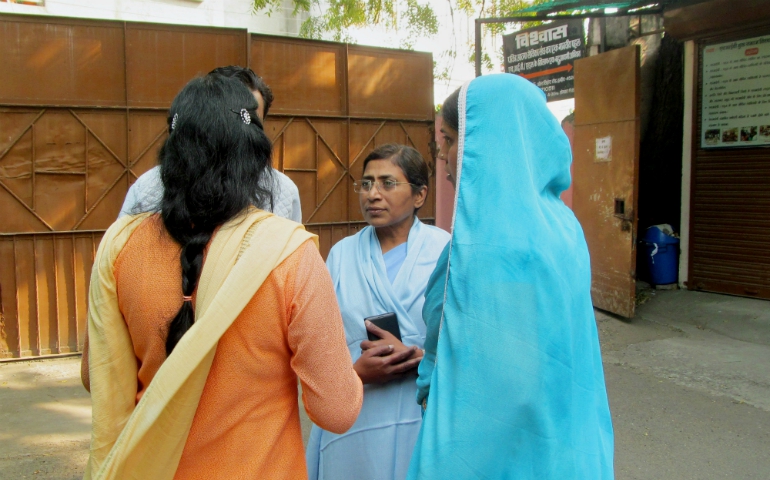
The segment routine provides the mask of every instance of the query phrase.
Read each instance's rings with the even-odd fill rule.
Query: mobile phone
[[[393,335],[400,341],[402,341],[397,315],[393,312],[365,318],[364,321],[369,321],[378,327],[389,332]],[[373,341],[379,340],[381,339],[367,330],[368,340]]]

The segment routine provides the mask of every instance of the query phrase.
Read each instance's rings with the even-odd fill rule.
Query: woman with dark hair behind
[[[426,201],[429,181],[429,167],[416,149],[404,145],[388,144],[375,148],[364,161],[362,178],[354,184],[363,216],[369,225],[358,233],[340,241],[331,250],[327,262],[342,313],[349,350],[355,362],[354,366],[365,386],[364,403],[359,418],[351,429],[342,435],[329,431],[319,424],[313,427],[307,449],[308,476],[313,480],[369,479],[400,480],[405,477],[411,454],[421,424],[421,411],[415,403],[415,369],[422,358],[425,328],[421,313],[427,281],[449,236],[447,232],[421,222],[415,215]],[[394,312],[401,339],[364,319]],[[375,337],[374,341],[368,339],[370,333]]]
[[[290,178],[278,170],[270,168],[265,171],[261,180],[261,188],[269,188],[273,195],[264,199],[265,203],[257,206],[278,215],[302,223],[301,204],[297,187]],[[163,187],[160,170],[160,164],[145,172],[132,184],[127,193],[119,216],[141,213],[160,210],[163,194]],[[231,65],[214,69],[208,74],[217,74],[238,79],[249,89],[257,102],[256,115],[264,124],[273,101],[273,93],[262,78],[256,75],[254,71],[249,68]]]
[[[260,178],[269,170],[271,147],[256,113],[256,100],[240,81],[214,74],[191,81],[175,98],[169,113],[169,136],[159,153],[164,191],[160,212],[121,217],[105,234],[95,259],[89,295],[88,340],[83,359],[83,382],[92,394],[93,413],[91,450],[85,478],[113,479],[264,478],[304,478],[305,471],[297,397],[297,376],[303,385],[303,402],[311,419],[331,430],[342,433],[355,422],[362,400],[362,387],[345,346],[344,332],[331,281],[317,250],[316,238],[297,224],[252,207],[268,203],[271,192],[261,187]]]

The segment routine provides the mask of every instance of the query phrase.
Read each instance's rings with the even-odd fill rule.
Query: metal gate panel
[[[126,195],[127,191],[125,179],[127,175],[122,173],[114,182],[112,186],[105,190],[99,201],[77,225],[77,230],[104,230],[110,226],[117,218]]]
[[[67,231],[72,229],[86,213],[85,202],[86,181],[84,174],[62,175],[54,175],[38,173],[35,177],[34,185],[35,189],[35,196],[34,211],[41,217],[56,231]]]
[[[203,76],[216,67],[227,65],[245,65],[247,61],[247,38],[243,30],[237,29],[186,27],[178,27],[166,25],[126,23],[126,66],[127,88],[126,93],[128,105],[132,107],[168,107],[180,89],[196,76]]]
[[[317,164],[316,155],[316,147],[317,135],[307,120],[303,118],[293,118],[291,123],[283,132],[281,139],[284,153],[283,164],[284,170],[303,172],[314,173]]]
[[[429,193],[423,206],[420,210],[418,217],[435,219],[436,199],[436,182],[438,177],[447,175],[443,170],[437,172],[435,159],[437,152],[435,151],[434,132],[432,128],[427,128],[422,124],[407,122],[400,122],[400,126],[404,129],[406,136],[404,143],[413,147],[418,150],[429,165],[429,169],[431,174],[429,180]]]
[[[37,298],[35,275],[35,259],[33,242],[21,237],[13,244],[13,262],[5,263],[7,265],[13,265],[16,295],[16,306],[18,326],[18,337],[17,350],[21,356],[33,355],[33,347],[37,351],[38,333]]]
[[[353,235],[368,225],[364,222],[345,222],[342,224],[312,225],[306,226],[307,230],[317,235],[319,239],[319,249],[324,258],[326,258],[333,245],[347,236]]]
[[[157,165],[157,155],[168,134],[167,112],[163,110],[153,111],[132,111],[129,114],[128,150],[129,166],[130,170],[128,178],[129,186],[143,173]]]
[[[350,45],[348,54],[349,104],[349,114],[354,117],[392,118],[419,120],[432,120],[434,115],[433,106],[433,64],[432,55],[428,53],[395,51],[377,48]],[[429,92],[430,100],[425,97]]]
[[[110,106],[125,105],[125,96],[123,24],[114,22],[84,21],[33,16],[5,15],[0,18],[0,66],[0,104],[47,105],[79,105]]]
[[[33,194],[32,184],[30,180],[32,176],[32,165],[31,161],[33,146],[33,137],[32,126],[37,118],[44,112],[40,110],[4,109],[0,111],[0,185],[19,202],[27,205],[32,204]],[[6,227],[0,226],[0,231],[7,231],[8,225]]]
[[[431,157],[432,99],[432,63],[430,55],[295,39],[251,35],[242,30],[83,20],[36,16],[0,15],[0,85],[0,205],[3,213],[0,238],[0,358],[75,352],[82,347],[85,331],[88,282],[96,248],[103,232],[115,220],[126,192],[137,177],[157,164],[157,153],[167,135],[167,109],[176,93],[189,79],[222,65],[250,63],[272,88],[277,98],[266,123],[266,131],[274,143],[274,167],[285,171],[299,185],[307,228],[318,235],[324,257],[335,242],[365,227],[351,183],[360,176],[361,160],[376,145],[392,141],[414,145],[429,161]],[[431,197],[420,216],[431,224],[434,206]],[[355,85],[355,113],[349,110],[348,85]],[[382,63],[395,71],[385,76]]]
[[[763,149],[737,151],[696,151],[694,157],[691,211],[689,288],[770,299],[770,219],[767,214],[770,209],[770,155]]]
[[[0,233],[12,232],[16,233],[42,231],[48,230],[48,226],[37,216],[31,215],[26,205],[10,192],[5,187],[0,177],[0,205],[2,205],[2,222],[0,222]],[[0,266],[4,265],[0,262]]]
[[[265,80],[273,92],[276,99],[269,114],[322,115],[343,116],[347,113],[345,63],[346,46],[341,44],[275,37],[251,35],[250,67]]]
[[[341,119],[268,117],[267,131],[273,134],[274,164],[298,185],[303,211],[303,222],[308,223],[321,223],[347,220],[346,200],[347,178],[347,120]]]
[[[96,228],[106,228],[113,221],[118,210],[111,205],[105,207],[102,203],[115,187],[125,195],[126,185],[118,185],[125,172],[125,113],[116,110],[99,112],[52,108],[40,111],[29,124],[23,127],[26,131],[0,155],[0,184],[26,212],[18,215],[35,217],[43,225],[33,229],[39,231],[66,231],[80,229],[82,224],[97,211],[108,210],[99,222],[89,221]],[[13,109],[0,113],[0,118],[13,115]],[[8,230],[7,226],[1,230],[6,232],[23,230]]]
[[[347,209],[347,193],[351,182],[348,176],[347,147],[347,122],[343,120],[335,120],[307,119],[308,123],[316,134],[315,151],[317,174],[317,183],[315,195],[315,201],[316,207],[307,216],[307,223],[313,223],[336,222],[341,216],[348,221],[349,217]]]
[[[69,353],[78,351],[78,318],[75,304],[76,300],[73,255],[75,241],[72,235],[57,236],[51,235],[54,258],[53,263],[55,298],[53,303],[56,307],[56,314],[58,329],[58,353]]]
[[[0,235],[0,270],[0,358],[12,357],[14,351],[18,352],[18,328],[16,303],[17,299],[15,285],[15,269],[13,268],[13,239],[9,236],[4,236]]]
[[[630,46],[580,60],[575,63],[575,124],[573,154],[573,209],[582,226],[590,254],[592,283],[591,290],[594,306],[629,318],[634,316],[635,307],[637,203],[638,199],[639,137],[639,46]],[[601,156],[597,151],[597,145],[610,146]]]
[[[103,232],[49,233],[0,235],[0,281],[3,285],[1,302],[4,315],[0,338],[0,358],[75,352],[80,350],[84,341],[86,314],[88,277],[90,273],[96,248]]]
[[[283,172],[285,142],[282,136],[284,131],[293,121],[295,117],[286,117],[278,115],[269,115],[264,122],[264,130],[271,142],[273,150],[272,153],[272,167]]]

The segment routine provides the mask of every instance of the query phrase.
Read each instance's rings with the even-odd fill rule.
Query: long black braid
[[[182,296],[191,297],[196,289],[203,265],[204,251],[217,227],[245,211],[251,205],[272,205],[272,195],[263,177],[270,174],[271,145],[256,114],[256,101],[251,93],[239,80],[214,73],[188,83],[173,101],[169,116],[169,136],[158,154],[164,191],[160,207],[162,219],[166,230],[181,247],[180,260],[182,271]],[[191,301],[184,301],[181,308],[169,324],[166,342],[166,352],[169,356],[176,345],[194,323],[194,309]]]

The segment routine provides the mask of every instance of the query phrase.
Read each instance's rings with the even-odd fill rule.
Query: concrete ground
[[[90,397],[80,382],[80,357],[62,358],[0,364],[0,479],[41,479],[72,480],[82,478],[90,441],[91,406]]]
[[[616,436],[616,476],[619,480],[676,479],[770,479],[770,302],[688,291],[656,291],[641,289],[637,317],[630,322],[597,311],[597,322],[602,342],[606,377]],[[87,456],[91,401],[79,381],[79,357],[0,364],[0,479],[26,478],[67,480],[81,478]]]
[[[597,318],[602,344],[606,378],[616,436],[616,475],[618,479],[770,479],[770,302],[743,298],[688,291],[648,291],[640,291],[641,304],[633,321],[626,322],[597,311]]]

